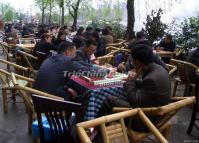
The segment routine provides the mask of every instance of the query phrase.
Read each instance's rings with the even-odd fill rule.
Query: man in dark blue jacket
[[[105,70],[101,69],[97,67],[91,67],[85,66],[77,62],[72,60],[75,55],[76,49],[73,43],[67,42],[65,42],[60,45],[58,49],[58,54],[50,57],[43,62],[38,72],[35,82],[33,86],[36,89],[52,94],[63,97],[67,100],[71,100],[73,98],[77,96],[77,93],[72,89],[67,86],[67,82],[68,82],[71,75],[74,74],[78,74],[79,76],[78,72],[81,72],[85,74],[90,73],[100,73],[104,74]]]

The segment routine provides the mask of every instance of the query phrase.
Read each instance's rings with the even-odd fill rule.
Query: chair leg
[[[172,97],[175,97],[176,96],[176,92],[178,84],[179,81],[175,80],[174,82],[174,86],[173,90]]]
[[[167,123],[167,124],[163,130],[162,129],[162,134],[165,138],[165,139],[169,140],[171,129],[171,123]]]
[[[16,102],[16,90],[12,90],[12,96],[13,104],[17,103]]]
[[[7,99],[8,101],[7,96],[6,89],[4,88],[2,88],[3,104],[3,109],[5,114],[6,113],[8,112],[8,102]]]
[[[194,126],[197,115],[197,111],[198,101],[198,87],[192,89],[196,89],[193,91],[195,91],[194,94],[196,98],[196,102],[193,107],[192,113],[191,120],[189,124],[189,126],[187,130],[187,134],[190,135],[192,131],[193,127]]]
[[[187,132],[188,135],[190,135],[192,131],[193,127],[194,126],[197,113],[197,105],[195,102],[193,109],[191,119]]]
[[[32,113],[28,113],[28,133],[31,134],[32,132],[32,122],[33,120]]]

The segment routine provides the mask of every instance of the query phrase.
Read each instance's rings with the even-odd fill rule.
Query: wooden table
[[[16,44],[16,46],[21,47],[27,49],[31,49],[32,50],[35,46],[35,44]]]

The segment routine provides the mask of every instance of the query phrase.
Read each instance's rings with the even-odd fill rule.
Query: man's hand
[[[123,72],[125,69],[125,67],[123,63],[122,63],[120,64],[119,64],[117,68],[119,70],[117,71]]]
[[[77,92],[74,90],[70,88],[68,88],[68,91],[70,95],[72,98],[76,98],[77,96]]]

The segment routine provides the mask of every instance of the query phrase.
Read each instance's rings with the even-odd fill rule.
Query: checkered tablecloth
[[[124,87],[118,86],[114,87],[106,87],[98,89],[92,90],[88,90],[86,94],[89,96],[89,101],[86,113],[84,118],[86,119],[84,120],[91,120],[96,118],[101,107],[104,101],[109,96],[122,96],[124,95],[123,88]]]

